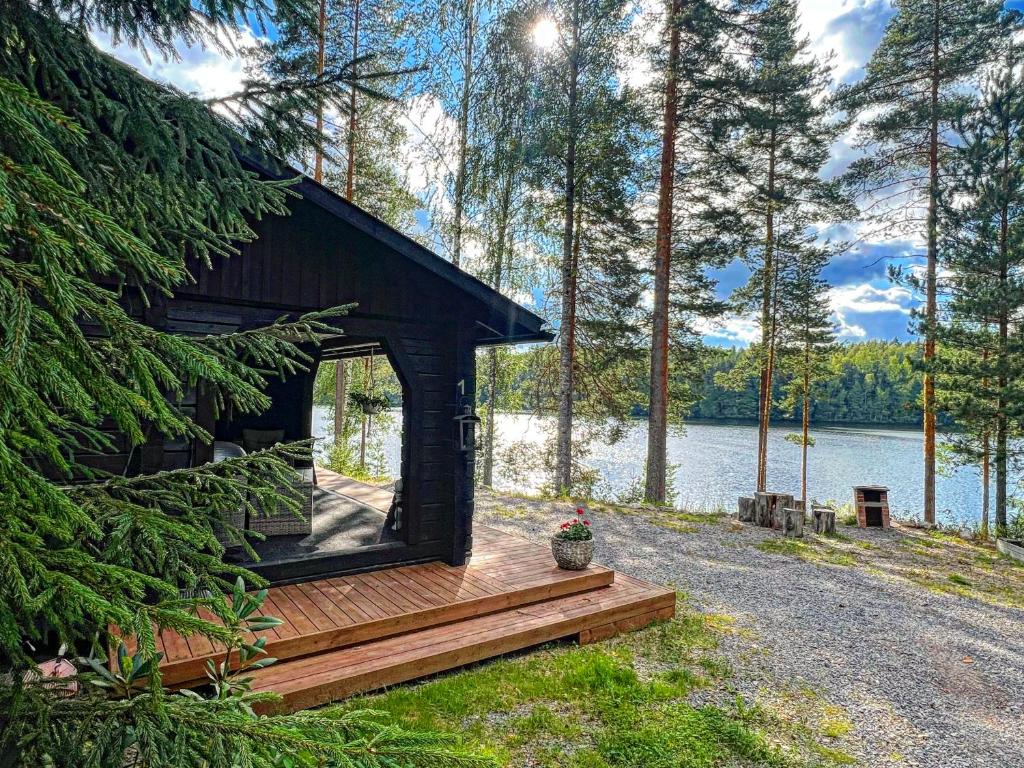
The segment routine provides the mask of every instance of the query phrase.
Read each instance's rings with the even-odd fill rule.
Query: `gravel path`
[[[780,684],[809,687],[845,710],[855,729],[843,746],[866,766],[909,766],[924,768],[1024,768],[1024,611],[958,595],[937,593],[902,578],[908,532],[843,530],[853,548],[870,558],[853,566],[822,564],[760,550],[755,545],[777,534],[722,519],[681,532],[656,525],[643,515],[594,510],[590,512],[598,537],[595,560],[639,578],[679,588],[701,610],[733,616],[739,626],[750,631],[728,634],[721,645],[735,672],[735,686],[751,699],[769,693]],[[542,542],[572,508],[562,504],[479,495],[477,521]],[[999,563],[995,567],[1024,572]]]

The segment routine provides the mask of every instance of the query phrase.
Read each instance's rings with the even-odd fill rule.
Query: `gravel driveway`
[[[844,528],[842,539],[855,564],[835,565],[757,549],[762,541],[779,539],[774,533],[718,518],[708,524],[675,524],[673,531],[641,514],[591,510],[598,539],[595,560],[637,577],[683,590],[695,608],[731,616],[747,631],[726,635],[721,648],[734,668],[736,687],[751,699],[769,694],[780,685],[809,687],[845,710],[855,729],[842,746],[867,766],[911,766],[925,768],[1024,768],[1024,610],[956,594],[944,594],[908,580],[922,576],[912,553],[942,547],[925,540],[917,547],[911,530],[884,532]],[[544,542],[557,523],[572,511],[571,505],[478,495],[478,522]],[[983,573],[1010,571],[1010,589],[1024,583],[1024,570],[993,559]],[[947,545],[970,574],[976,554]]]

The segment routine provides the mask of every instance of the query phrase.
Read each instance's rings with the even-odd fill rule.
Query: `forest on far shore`
[[[836,345],[830,350],[823,375],[817,386],[818,397],[810,403],[812,423],[837,423],[921,426],[920,346],[913,343],[874,340]],[[689,373],[673,382],[673,390],[687,397],[679,416],[688,419],[758,421],[758,380],[750,351],[742,348],[707,348]],[[502,350],[502,365],[507,377],[499,391],[496,410],[553,413],[557,403],[547,374],[554,348],[549,345],[514,351]],[[641,367],[628,370],[607,370],[608,377],[621,377],[631,382],[623,388],[632,398],[631,416],[646,419],[649,381]],[[800,398],[788,398],[793,376],[781,371],[773,383],[773,419],[801,419]],[[315,401],[318,406],[334,406],[334,366],[322,365],[316,388]],[[400,390],[390,366],[377,366],[378,387],[398,404]],[[480,384],[480,406],[488,402],[486,380]],[[351,374],[354,386],[360,386],[362,371],[357,365]]]

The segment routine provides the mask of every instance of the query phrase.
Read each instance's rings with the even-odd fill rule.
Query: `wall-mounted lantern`
[[[462,406],[462,412],[454,418],[457,430],[456,447],[460,452],[467,452],[475,448],[475,426],[482,420],[474,414],[472,405],[467,404]]]

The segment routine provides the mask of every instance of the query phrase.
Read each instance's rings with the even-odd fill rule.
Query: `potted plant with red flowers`
[[[594,549],[594,540],[590,522],[586,517],[584,507],[577,507],[575,517],[562,523],[559,529],[552,538],[551,545],[553,554],[557,564],[561,568],[569,570],[581,570],[587,567],[591,561]]]

